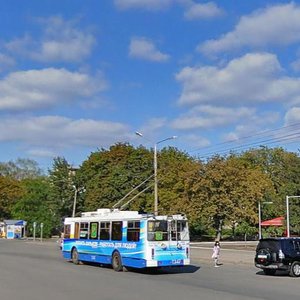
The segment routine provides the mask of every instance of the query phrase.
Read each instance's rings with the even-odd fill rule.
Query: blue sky
[[[1,117],[0,142],[0,161],[14,160],[19,157],[35,159],[43,169],[49,167],[54,156],[64,156],[71,164],[78,166],[97,148],[106,148],[117,142],[128,142],[136,146],[142,144],[149,148],[159,141],[174,135],[179,138],[161,143],[160,147],[171,145],[199,157],[205,157],[214,152],[224,154],[228,149],[239,150],[261,144],[272,146],[278,145],[290,150],[298,150],[300,115],[300,3],[296,1],[230,0],[217,1],[175,0],[63,0],[2,0],[0,15],[0,113]],[[134,135],[135,131],[143,132],[144,138]]]

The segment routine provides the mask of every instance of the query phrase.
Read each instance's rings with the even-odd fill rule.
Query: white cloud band
[[[105,89],[106,83],[103,78],[93,78],[86,74],[77,72],[71,72],[65,69],[61,69],[47,68],[48,69],[37,70],[21,71],[12,73],[0,81],[0,110],[32,110],[51,107],[60,104],[71,102],[81,98],[90,97]]]

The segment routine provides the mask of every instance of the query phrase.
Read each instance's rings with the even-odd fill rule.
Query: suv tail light
[[[285,257],[285,256],[281,249],[280,248],[278,256],[279,258],[280,259],[284,259]]]

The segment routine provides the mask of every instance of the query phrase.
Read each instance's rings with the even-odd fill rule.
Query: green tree
[[[4,176],[9,176],[14,178],[18,180],[21,180],[27,178],[36,178],[42,176],[43,172],[42,171],[39,167],[37,162],[33,160],[29,159],[25,159],[19,158],[15,161],[16,162],[12,161],[0,163],[0,174]]]
[[[21,185],[20,182],[15,179],[10,177],[0,176],[0,219],[6,219],[11,217],[11,211],[13,206],[22,196],[24,192],[24,190]]]
[[[74,200],[74,193],[75,175],[70,165],[65,158],[58,157],[53,160],[53,164],[52,169],[49,170],[49,179],[51,188],[49,198],[49,208],[54,212],[57,217],[61,221],[64,217],[72,215],[73,204]]]
[[[264,198],[268,190],[272,189],[272,184],[268,177],[258,168],[250,168],[237,157],[232,155],[228,158],[217,156],[213,157],[207,162],[199,179],[197,191],[198,195],[200,219],[205,222],[208,228],[212,226],[216,230],[218,239],[220,237],[222,228],[225,225],[234,227],[236,223],[240,223],[243,221],[253,224],[257,222],[257,203]]]
[[[111,207],[137,186],[151,175],[153,171],[152,161],[152,157],[149,151],[142,147],[136,149],[132,146],[127,144],[120,143],[115,145],[111,146],[109,150],[102,149],[91,154],[89,158],[83,163],[78,173],[78,180],[81,186],[85,186],[86,189],[84,206],[86,210],[94,210],[98,208]],[[128,207],[129,209],[148,210],[148,205],[147,196],[149,192],[140,195],[137,200],[131,203]],[[142,186],[136,193],[144,188]],[[132,196],[136,195],[133,192]]]
[[[161,214],[180,213],[186,213],[192,222],[193,223],[197,218],[197,203],[195,200],[195,193],[194,188],[199,179],[199,177],[202,166],[201,162],[191,157],[186,153],[172,147],[162,149],[162,151],[158,153],[158,181],[159,203],[159,211]]]
[[[44,236],[50,236],[53,232],[55,228],[56,224],[55,219],[56,219],[55,212],[49,208],[50,183],[47,178],[40,177],[35,179],[28,179],[24,180],[21,184],[25,192],[24,193],[20,200],[16,202],[12,208],[12,214],[13,218],[20,219],[27,221],[27,227],[29,231],[29,234],[32,234],[33,221],[37,223],[37,234],[39,234],[40,228],[40,224],[43,223],[44,224],[43,231]]]
[[[274,187],[274,193],[270,194],[268,201],[272,201],[274,205],[268,205],[263,212],[266,219],[286,215],[285,199],[287,195],[300,195],[300,178],[299,174],[300,170],[300,158],[296,153],[288,152],[281,148],[274,148],[260,147],[262,148],[250,150],[244,153],[241,158],[251,165],[261,168],[264,173],[268,175],[272,182]],[[299,202],[297,199],[293,199],[290,204],[290,218],[291,230],[296,233],[300,233],[300,209]]]

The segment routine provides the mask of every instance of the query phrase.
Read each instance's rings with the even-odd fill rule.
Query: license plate
[[[261,254],[257,256],[259,260],[260,259],[267,259],[267,255],[263,255]]]
[[[183,260],[177,259],[178,260],[173,260],[171,261],[172,265],[176,265],[183,264]]]

